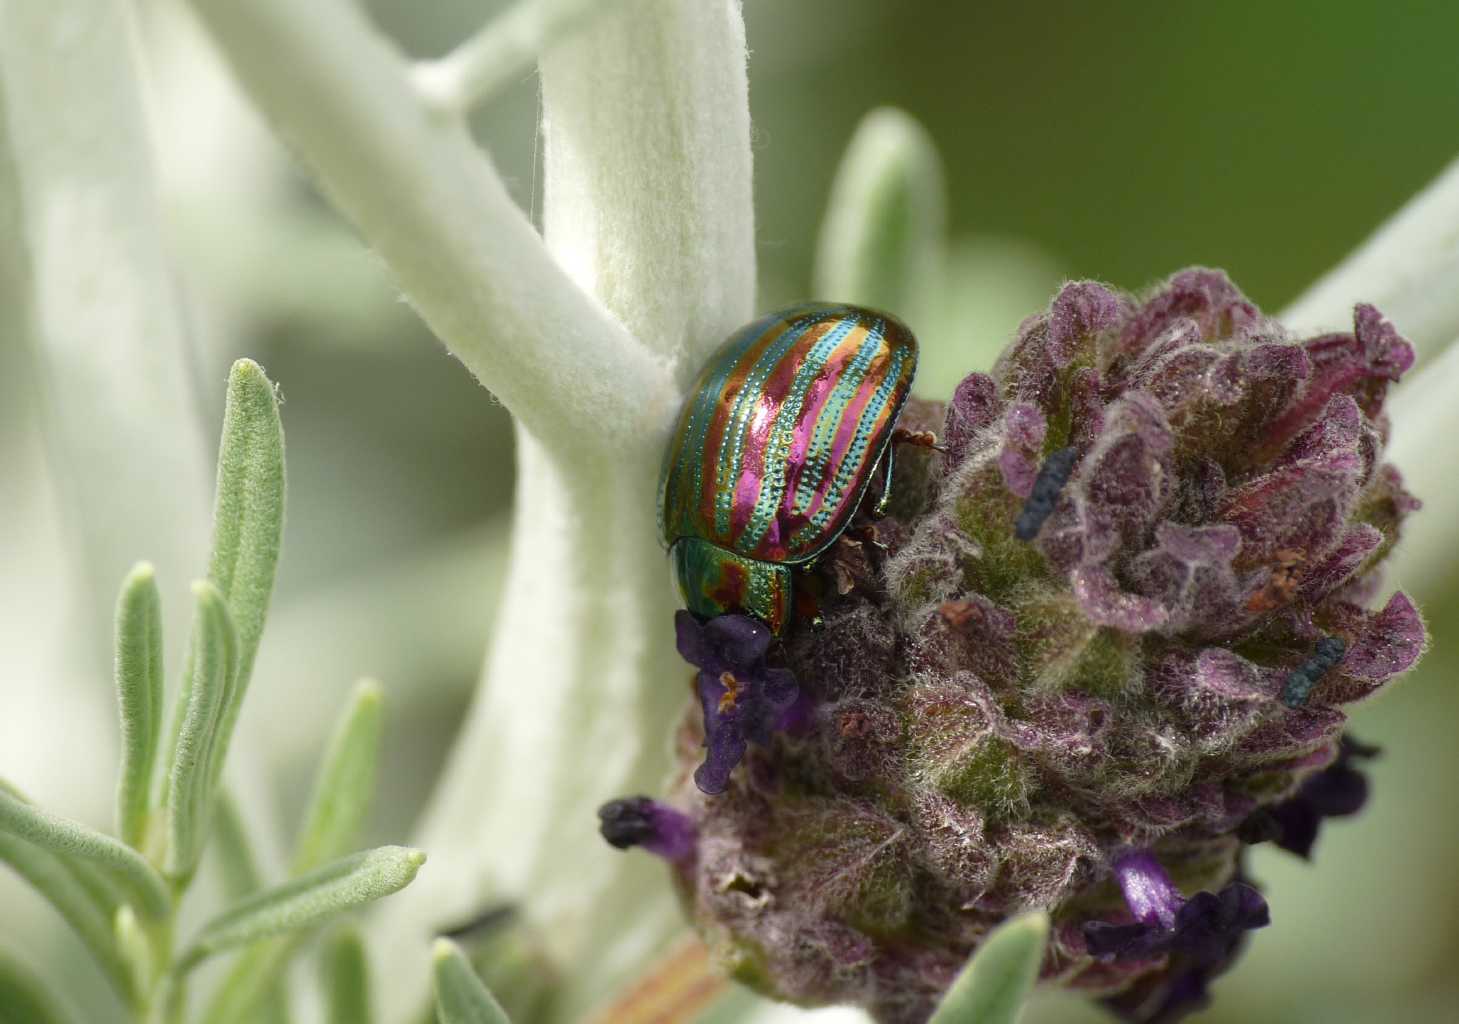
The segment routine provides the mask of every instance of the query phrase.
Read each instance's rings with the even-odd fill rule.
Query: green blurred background
[[[951,230],[949,294],[933,323],[912,326],[936,342],[920,387],[937,398],[964,372],[986,368],[996,345],[1066,277],[1094,277],[1135,289],[1192,262],[1223,267],[1264,309],[1278,311],[1459,153],[1459,6],[1449,2],[951,3],[926,0],[747,0],[762,308],[805,295],[827,191],[846,140],[869,108],[897,104],[924,122],[944,156]],[[256,357],[285,390],[291,503],[279,591],[243,727],[267,736],[281,822],[293,822],[326,723],[355,675],[379,674],[391,692],[388,758],[371,840],[401,839],[428,789],[476,678],[502,563],[513,474],[508,418],[420,326],[384,276],[222,83],[213,55],[172,0],[151,0],[141,19],[168,226],[200,328],[199,390],[217,427],[223,369],[236,355]],[[1459,980],[1446,953],[1459,945],[1459,804],[1448,784],[1459,772],[1459,710],[1446,643],[1459,608],[1450,593],[1427,601],[1436,651],[1387,698],[1355,714],[1355,733],[1388,751],[1372,772],[1376,801],[1362,818],[1328,826],[1311,866],[1258,850],[1253,873],[1267,885],[1275,922],[1219,992],[1208,1021],[1356,1022],[1459,1021]],[[537,81],[530,75],[475,115],[474,125],[523,207],[541,205]],[[495,0],[368,0],[368,8],[409,53],[441,54],[505,4]],[[14,353],[0,347],[3,437],[19,437],[27,404]],[[1075,1001],[1048,997],[1030,1017],[1040,1023],[1104,1019]]]

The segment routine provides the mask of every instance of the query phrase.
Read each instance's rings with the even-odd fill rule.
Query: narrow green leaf
[[[205,925],[186,952],[178,960],[178,970],[186,970],[217,952],[302,928],[315,926],[338,914],[399,891],[411,882],[426,857],[422,851],[401,847],[387,846],[345,857],[276,888],[246,898]]]
[[[439,1024],[509,1024],[509,1018],[490,991],[477,975],[459,947],[448,939],[436,939],[433,949],[434,966],[433,983]]]
[[[218,464],[214,517],[214,536],[208,577],[226,599],[238,632],[239,664],[237,681],[229,695],[213,755],[213,778],[219,775],[253,667],[272,592],[282,536],[285,499],[284,439],[275,389],[258,364],[244,358],[235,362],[230,372]]]
[[[157,965],[151,943],[133,909],[130,905],[123,905],[117,911],[112,922],[116,947],[130,974],[132,991],[138,993],[149,992]]]
[[[196,868],[209,833],[214,795],[213,754],[219,741],[223,711],[237,679],[239,642],[224,597],[211,582],[198,582],[193,588],[197,604],[187,678],[178,701],[186,701],[170,768],[166,802],[168,833],[165,870],[174,879],[188,880]]]
[[[335,931],[325,943],[321,953],[321,969],[326,1008],[326,1024],[370,1024],[374,1019],[371,1003],[370,982],[367,958],[361,937],[356,929],[346,926]]]
[[[382,692],[378,683],[367,680],[359,682],[327,745],[300,833],[291,873],[298,878],[348,851],[355,841],[372,797],[382,721]],[[285,974],[285,968],[308,935],[296,933],[255,945],[239,955],[214,993],[202,1018],[203,1024],[241,1024],[261,1018],[272,1020],[268,1006]]]
[[[200,1018],[201,1024],[273,1024],[277,1021],[288,1020],[288,1007],[285,990],[281,985],[289,962],[308,937],[309,932],[295,932],[251,945],[242,951],[230,966],[226,975],[216,988]]]
[[[126,890],[140,909],[150,917],[161,917],[169,912],[171,902],[166,883],[139,853],[117,840],[81,824],[32,806],[16,796],[9,787],[0,787],[0,831],[26,841],[63,858],[75,857],[97,865]],[[105,926],[110,931],[110,921]]]
[[[264,879],[248,836],[247,826],[242,819],[236,800],[227,788],[220,788],[216,795],[212,827],[211,848],[218,864],[224,900],[234,903],[264,887]]]
[[[1050,927],[1048,913],[1038,912],[1019,917],[1001,925],[988,936],[954,982],[928,1024],[1015,1024],[1037,979]]]
[[[230,967],[226,976],[215,988],[205,1010],[198,1019],[204,1024],[232,1024],[237,1021],[252,1024],[283,1024],[290,1019],[286,967],[295,947],[276,951],[275,946],[290,943],[290,937],[254,945],[241,953]],[[263,881],[236,802],[225,788],[218,795],[213,827],[212,847],[220,865],[225,897],[230,903],[239,901],[263,888]]]
[[[945,218],[944,182],[937,150],[920,124],[902,110],[883,108],[870,112],[860,123],[837,172],[819,241],[815,272],[817,293],[828,300],[851,302],[891,312],[918,326],[926,319],[944,246]]]
[[[107,916],[89,891],[82,885],[61,856],[0,830],[0,863],[5,863],[51,904],[76,933],[123,999],[131,999],[129,969],[115,948]]]
[[[0,1021],[10,1024],[67,1024],[74,1019],[49,991],[37,975],[19,961],[0,950]]]
[[[317,774],[309,807],[299,834],[292,869],[293,874],[301,875],[349,851],[355,844],[373,796],[382,725],[382,688],[377,681],[363,680],[356,685],[349,703],[336,726]]]
[[[115,680],[118,694],[122,739],[122,761],[119,775],[116,814],[118,835],[134,848],[141,849],[147,828],[151,782],[159,743],[163,700],[163,671],[160,599],[152,566],[144,562],[135,566],[123,583],[117,605],[116,620]]]

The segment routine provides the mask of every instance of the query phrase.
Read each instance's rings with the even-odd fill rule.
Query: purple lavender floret
[[[1088,952],[1096,958],[1116,961],[1152,959],[1174,953],[1187,958],[1194,965],[1208,965],[1221,961],[1245,932],[1270,924],[1268,906],[1259,892],[1245,882],[1233,881],[1216,893],[1203,891],[1186,900],[1153,855],[1143,851],[1123,855],[1113,866],[1134,923],[1087,922],[1082,926]]]
[[[1305,859],[1309,859],[1323,819],[1356,814],[1366,802],[1370,788],[1366,776],[1353,765],[1354,760],[1375,758],[1381,750],[1343,735],[1336,759],[1325,768],[1306,778],[1295,795],[1268,808],[1262,808],[1243,824],[1238,834],[1248,843],[1271,842]]]
[[[912,399],[899,426],[941,434],[940,446],[898,450],[888,516],[844,534],[811,571],[797,570],[798,604],[818,603],[824,629],[797,622],[776,645],[753,623],[681,619],[680,650],[700,668],[697,700],[679,729],[680,769],[672,793],[697,827],[696,856],[675,865],[674,881],[714,957],[747,986],[798,1004],[858,1003],[886,1024],[922,1023],[970,955],[998,923],[1029,908],[1047,908],[1055,921],[1041,980],[1088,994],[1137,1024],[1173,1021],[1204,1002],[1210,981],[1234,963],[1246,932],[1265,923],[1266,904],[1240,873],[1244,849],[1261,834],[1304,853],[1320,819],[1358,807],[1367,788],[1340,749],[1347,705],[1370,697],[1418,661],[1426,636],[1417,608],[1400,592],[1381,596],[1383,565],[1417,503],[1385,459],[1388,389],[1413,362],[1413,349],[1373,307],[1357,306],[1351,330],[1298,338],[1261,313],[1221,272],[1194,268],[1138,299],[1090,281],[1066,285],[1045,313],[1027,319],[991,371],[966,377],[946,405]],[[1122,874],[1146,880],[1145,895],[1125,906],[1114,883]],[[1070,451],[1063,486],[1039,480],[1052,454]],[[1018,527],[1031,504],[1042,523]]]
[[[771,640],[770,630],[754,618],[736,614],[720,615],[703,623],[689,611],[679,610],[675,619],[678,652],[699,670],[695,681],[704,723],[706,755],[694,776],[697,787],[708,795],[723,793],[734,768],[738,765],[751,741],[764,745],[796,702],[798,691],[793,673],[785,669],[768,667],[765,663]]]
[[[600,831],[607,843],[618,849],[640,847],[671,862],[678,863],[691,861],[696,850],[697,830],[693,821],[688,815],[646,796],[638,796],[611,801],[599,807]]]

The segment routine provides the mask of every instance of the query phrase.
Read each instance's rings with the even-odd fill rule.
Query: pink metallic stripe
[[[838,424],[829,465],[832,470],[816,489],[811,504],[803,513],[807,521],[812,520],[831,495],[836,481],[836,470],[843,465],[849,449],[856,438],[874,436],[875,431],[863,433],[860,428],[860,420],[863,412],[875,393],[875,388],[860,387],[853,400],[844,411]],[[879,380],[885,375],[887,360],[885,355],[879,355],[868,369],[865,380]],[[863,464],[839,498],[846,494],[854,494],[873,466]],[[888,413],[884,412],[875,422],[879,427]],[[843,513],[848,514],[853,510],[848,506]]]
[[[794,533],[809,521],[806,511],[797,508],[797,496],[803,475],[812,468],[805,462],[817,426],[848,365],[853,362],[866,339],[868,328],[859,322],[828,359],[813,385],[795,427],[790,455],[787,464],[789,470],[779,514],[760,547],[784,548]]]

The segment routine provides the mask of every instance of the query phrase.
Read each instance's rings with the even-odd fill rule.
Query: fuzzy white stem
[[[1390,571],[1394,583],[1407,589],[1420,600],[1441,598],[1454,587],[1453,569],[1455,549],[1459,547],[1459,490],[1454,487],[1454,462],[1451,455],[1455,437],[1459,435],[1459,402],[1454,401],[1459,389],[1459,345],[1452,344],[1394,393],[1388,404],[1393,422],[1392,441],[1386,456],[1403,472],[1406,486],[1426,504],[1405,523],[1403,540],[1395,549]],[[1450,291],[1459,291],[1459,276],[1448,284]]]
[[[624,0],[521,0],[481,28],[477,33],[442,58],[418,62],[411,75],[424,101],[444,113],[462,114],[492,97],[506,86],[535,69],[537,58],[553,43],[587,24],[590,19]]]
[[[421,839],[434,859],[411,898],[390,908],[378,931],[400,943],[390,963],[397,978],[407,950],[436,928],[492,899],[516,899],[564,973],[559,1014],[572,1021],[613,992],[678,925],[661,867],[645,856],[619,856],[596,836],[595,807],[614,796],[660,790],[668,770],[671,724],[686,705],[689,668],[673,652],[672,615],[676,602],[656,534],[654,507],[657,470],[672,410],[608,460],[549,448],[525,425],[518,430],[518,492],[510,571],[484,682],[426,820]],[[697,371],[700,357],[751,314],[754,266],[745,49],[739,5],[731,0],[631,0],[543,60],[546,164],[545,214],[547,243],[574,279],[597,296],[647,347],[674,363],[681,379]],[[402,1011],[424,984],[417,976],[392,993]]]
[[[385,260],[407,295],[434,332],[537,438],[555,450],[609,449],[666,421],[678,401],[661,356],[649,351],[556,267],[526,216],[514,206],[491,162],[473,143],[460,119],[434,114],[411,88],[408,65],[354,6],[343,0],[192,1],[254,101],[319,179],[327,194]]]
[[[516,523],[505,591],[485,678],[434,797],[418,839],[431,853],[432,871],[423,873],[410,898],[387,907],[378,928],[391,969],[391,1015],[408,1011],[425,984],[414,960],[429,935],[498,899],[516,902],[562,972],[562,1020],[577,1020],[656,947],[678,920],[660,865],[645,855],[620,855],[597,837],[595,807],[619,795],[659,790],[668,768],[671,725],[686,701],[688,667],[678,661],[672,643],[673,596],[662,551],[653,532],[652,501],[656,461],[641,454],[609,463],[564,465],[519,429]]]
[[[1350,328],[1353,304],[1364,301],[1376,305],[1415,344],[1421,361],[1435,356],[1459,335],[1459,288],[1452,283],[1459,278],[1459,160],[1455,161],[1340,264],[1318,281],[1281,314],[1281,320],[1298,333]]]
[[[598,297],[648,348],[672,360],[681,386],[697,374],[705,356],[752,315],[755,275],[750,133],[743,22],[737,0],[633,0],[546,55],[542,61],[545,169],[544,218],[548,246],[578,284]]]

